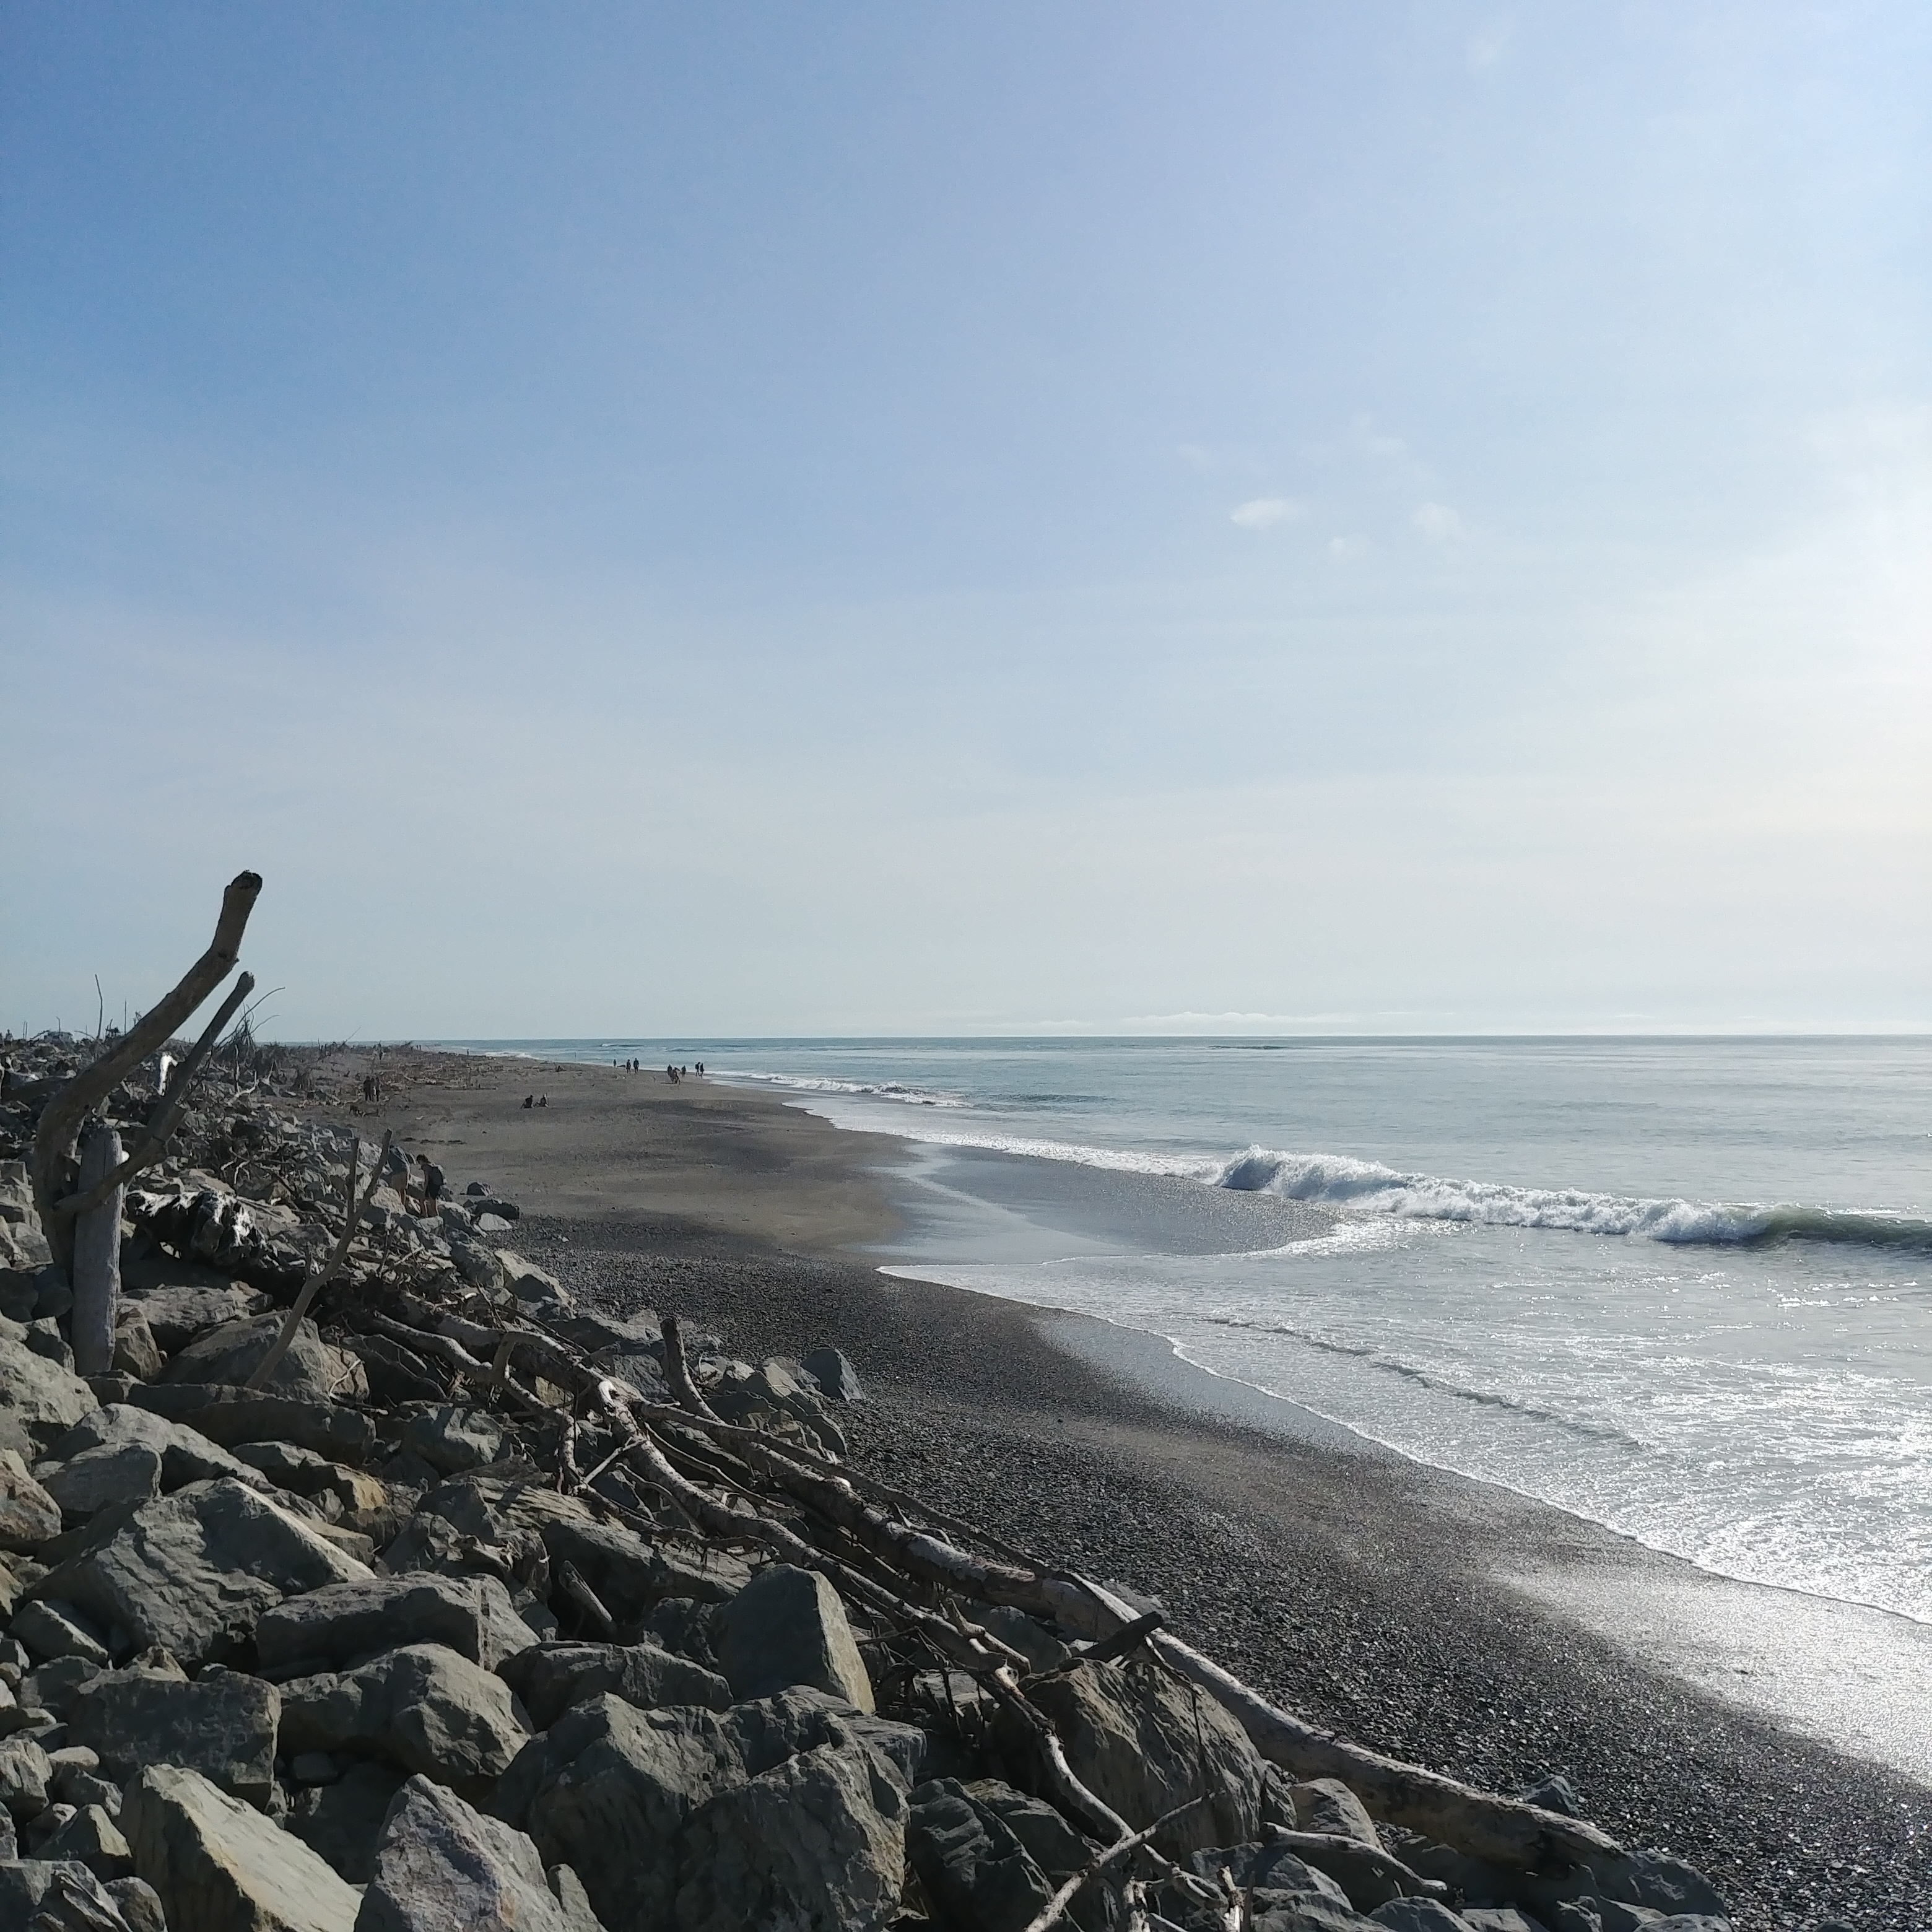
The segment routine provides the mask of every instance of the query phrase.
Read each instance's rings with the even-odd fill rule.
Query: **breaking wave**
[[[1672,1244],[1745,1245],[1793,1240],[1932,1250],[1932,1222],[1908,1216],[1783,1204],[1763,1205],[1622,1196],[1577,1190],[1537,1189],[1401,1172],[1374,1162],[1336,1154],[1289,1153],[1254,1146],[1223,1167],[1213,1184],[1238,1192],[1264,1192],[1355,1214],[1564,1230],[1642,1238]]]

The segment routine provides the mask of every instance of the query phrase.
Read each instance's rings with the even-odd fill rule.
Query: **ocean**
[[[1719,1573],[1932,1619],[1932,1039],[1405,1039],[497,1042],[571,1059],[704,1060],[712,1077],[766,1088],[843,1126],[897,1134],[916,1148],[902,1180],[911,1229],[881,1260],[899,1271],[1150,1330],[1199,1366],[1286,1398],[1414,1458],[1531,1495]]]

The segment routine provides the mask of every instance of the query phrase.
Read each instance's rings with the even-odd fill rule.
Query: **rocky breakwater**
[[[565,1932],[730,1932],[739,1927],[1240,1932],[1723,1932],[1724,1905],[1696,1871],[1596,1832],[1556,1785],[1516,1799],[1474,1790],[1300,1725],[1195,1652],[1153,1607],[974,1530],[852,1467],[839,1418],[860,1390],[835,1338],[802,1361],[744,1362],[667,1316],[598,1313],[508,1246],[517,1210],[481,1181],[424,1217],[347,1131],[302,1118],[262,1082],[211,1090],[122,1209],[110,1365],[75,1372],[72,1286],[42,1227],[26,1166],[39,1109],[59,1087],[58,1048],[14,1048],[0,1122],[0,1925],[116,1932],[362,1932],[498,1927]],[[135,1131],[162,1096],[124,1082],[104,1105]]]

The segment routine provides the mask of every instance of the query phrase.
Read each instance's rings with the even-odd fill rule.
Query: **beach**
[[[431,1154],[458,1190],[476,1178],[521,1203],[518,1248],[610,1310],[672,1310],[752,1357],[835,1342],[855,1362],[868,1396],[850,1430],[856,1460],[1044,1555],[1119,1580],[1165,1604],[1178,1630],[1282,1702],[1380,1749],[1506,1791],[1560,1772],[1576,1786],[1585,1813],[1630,1842],[1664,1847],[1712,1874],[1746,1925],[1919,1928],[1932,1921],[1932,1769],[1924,1762],[1928,1631],[1900,1618],[1724,1580],[1526,1497],[1412,1462],[1310,1414],[1179,1363],[1158,1340],[1082,1318],[878,1272],[898,1222],[903,1150],[890,1137],[844,1132],[762,1094],[612,1068],[392,1052],[382,1061],[388,1101],[360,1124]]]

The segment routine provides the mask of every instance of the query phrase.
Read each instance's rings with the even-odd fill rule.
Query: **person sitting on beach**
[[[527,1094],[522,1103],[522,1107],[526,1110],[533,1108],[535,1098],[534,1094]]]
[[[420,1197],[420,1217],[433,1219],[440,1211],[440,1204],[446,1184],[444,1170],[430,1161],[426,1154],[418,1154],[417,1162],[421,1171]]]
[[[547,1094],[540,1096],[536,1104],[539,1108],[546,1108],[548,1106]]]

